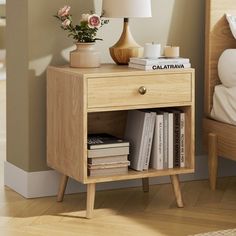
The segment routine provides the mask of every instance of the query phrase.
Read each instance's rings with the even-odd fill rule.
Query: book
[[[125,146],[123,147],[118,147],[108,148],[96,149],[88,150],[87,152],[88,158],[103,157],[115,156],[124,155],[128,155],[129,153],[129,146]]]
[[[128,169],[129,163],[127,160],[127,162],[115,164],[107,165],[88,165],[88,175],[92,177],[101,176],[108,176],[115,175],[128,174]]]
[[[115,156],[108,156],[98,157],[88,158],[88,164],[96,165],[97,164],[112,164],[117,163],[124,162],[128,160],[128,155],[119,155]]]
[[[88,137],[88,149],[99,149],[108,148],[121,147],[125,147],[129,146],[129,142],[126,141],[122,139],[116,137],[109,134],[103,133],[99,134],[89,134]]]
[[[150,167],[154,169],[161,170],[163,169],[163,114],[159,113],[156,113],[156,120],[154,129],[154,133],[152,149],[151,154]]]
[[[149,122],[147,128],[147,135],[145,137],[147,140],[146,145],[144,147],[145,151],[144,152],[144,157],[143,170],[148,170],[150,161],[151,150],[152,146],[153,139],[154,129],[156,114],[155,112],[147,111],[145,109],[145,112],[150,114],[150,117]]]
[[[177,110],[172,112],[174,112],[174,141],[173,139],[174,147],[173,157],[174,159],[174,167],[180,167],[180,111]]]
[[[163,112],[163,169],[167,169],[168,167],[168,126],[169,128],[168,124],[168,120],[169,120],[168,116],[168,112]]]
[[[131,163],[130,166],[133,169],[138,171],[142,171],[143,169],[143,159],[145,143],[146,138],[144,137],[147,135],[147,131],[145,131],[147,128],[148,121],[150,117],[150,114],[140,110],[129,110],[128,113],[125,132],[125,139],[129,141],[130,143],[130,152],[129,159]]]
[[[185,167],[185,114],[186,113],[182,112],[180,114],[180,167]]]
[[[179,63],[166,63],[150,65],[143,65],[131,63],[129,63],[129,67],[132,68],[143,70],[154,70],[171,69],[180,69],[191,68],[191,64],[189,63],[183,63],[185,64]]]
[[[130,58],[130,63],[138,64],[147,66],[148,65],[153,65],[165,63],[168,64],[183,64],[190,63],[190,59],[188,58],[184,58],[178,57],[180,58],[174,58],[160,57],[155,59],[151,59],[143,58],[133,57],[135,58]]]
[[[173,168],[174,164],[173,166],[173,151],[174,145],[173,146],[174,141],[173,143],[174,135],[174,131],[173,129],[174,125],[173,116],[174,116],[172,112],[169,112],[168,115],[168,168]]]

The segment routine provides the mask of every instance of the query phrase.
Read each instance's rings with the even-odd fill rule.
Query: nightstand
[[[145,71],[133,69],[124,66],[110,65],[103,65],[99,68],[89,69],[81,69],[65,67],[49,67],[47,74],[47,162],[49,166],[63,174],[58,195],[58,201],[62,201],[68,178],[68,176],[82,183],[87,185],[87,212],[86,217],[91,219],[94,205],[96,183],[124,180],[139,179],[143,179],[143,190],[148,192],[148,178],[170,175],[178,207],[183,207],[182,199],[178,175],[192,173],[194,172],[194,141],[195,93],[194,69],[165,70]],[[141,172],[129,170],[129,174],[99,177],[89,177],[87,173],[87,135],[90,133],[109,133],[119,137],[123,137],[125,128],[127,111],[133,109],[162,108],[165,107],[180,107],[186,114],[186,124],[185,128],[186,142],[186,167],[162,170],[157,170],[151,169]],[[147,93],[142,93],[144,88]]]

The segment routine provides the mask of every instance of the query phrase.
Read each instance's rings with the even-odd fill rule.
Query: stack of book
[[[167,109],[139,110],[128,111],[128,115],[125,133],[125,139],[130,142],[130,152],[129,159],[131,168],[138,171],[148,170],[150,168],[160,170],[164,169],[185,167],[185,113],[180,110],[172,108]]]
[[[182,110],[172,109],[161,110],[161,109],[156,111],[156,118],[155,127],[151,157],[150,166],[151,168],[160,170],[170,168],[174,168],[185,167],[185,114]]]
[[[129,148],[129,142],[124,140],[108,134],[103,133],[101,134],[90,134],[88,137],[88,176],[105,176],[123,174],[128,174],[128,167],[130,163],[128,160]]]
[[[140,58],[130,58],[129,65],[130,68],[132,68],[144,70],[152,70],[171,69],[178,69],[191,68],[191,66],[189,58],[173,58],[161,57],[159,58],[154,59]]]
[[[152,112],[148,110],[133,110],[128,112],[128,116],[127,120],[125,133],[125,137],[130,143],[130,154],[129,158],[130,162],[130,167],[135,170],[140,171],[147,170],[149,166],[151,150],[153,137],[156,113]]]

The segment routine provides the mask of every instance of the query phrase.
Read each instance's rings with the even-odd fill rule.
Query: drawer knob
[[[140,91],[138,92],[142,95],[145,95],[147,91],[147,89],[143,86],[141,86],[138,91]]]

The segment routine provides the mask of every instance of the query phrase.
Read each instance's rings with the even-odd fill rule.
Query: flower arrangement
[[[73,37],[74,40],[79,43],[88,43],[94,42],[97,40],[102,40],[101,38],[97,38],[96,36],[98,29],[109,22],[110,21],[102,19],[102,16],[98,16],[98,15],[93,13],[89,14],[82,14],[82,16],[79,24],[74,25],[73,22],[72,16],[70,13],[71,6],[64,6],[64,7],[60,9],[54,17],[61,21],[61,28],[64,30],[69,32],[68,37]]]

